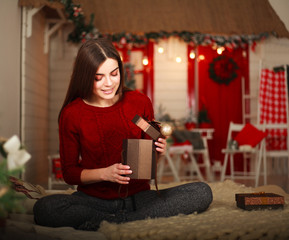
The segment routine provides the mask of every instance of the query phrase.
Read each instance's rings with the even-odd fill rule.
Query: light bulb
[[[221,47],[217,48],[217,52],[220,56],[222,53],[225,49],[224,47]]]
[[[176,62],[180,63],[182,61],[181,57],[176,57]]]
[[[143,61],[143,65],[148,65],[148,60],[146,56],[145,59],[144,57],[142,63]]]
[[[195,52],[193,51],[191,51],[189,56],[191,59],[195,59]]]
[[[201,61],[205,59],[205,56],[204,55],[200,55],[198,58],[199,61]]]
[[[159,47],[158,50],[158,52],[162,54],[164,52],[164,48],[163,47]]]

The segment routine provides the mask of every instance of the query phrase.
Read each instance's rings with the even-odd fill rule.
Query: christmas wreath
[[[239,68],[237,64],[233,59],[226,56],[219,56],[215,58],[214,58],[212,62],[210,63],[209,68],[209,75],[211,79],[218,83],[223,83],[227,85],[234,79],[238,76],[237,75],[236,70]]]

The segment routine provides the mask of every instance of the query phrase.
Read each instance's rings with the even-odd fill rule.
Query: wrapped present
[[[155,179],[156,175],[156,153],[153,142],[152,140],[142,139],[123,139],[123,150],[122,154],[123,164],[129,165],[133,173],[129,175],[130,178],[135,179]]]
[[[283,208],[284,206],[284,197],[280,195],[272,193],[269,193],[262,192],[258,193],[249,193],[235,194],[235,196],[237,207],[247,210],[268,209],[276,209]]]

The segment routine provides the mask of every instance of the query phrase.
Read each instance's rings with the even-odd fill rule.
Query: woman
[[[54,195],[41,198],[34,206],[35,222],[40,225],[55,227],[68,226],[84,230],[97,230],[102,220],[110,222],[119,223],[149,218],[167,217],[179,214],[190,214],[194,212],[202,212],[208,208],[212,200],[212,193],[210,187],[204,183],[191,183],[163,190],[158,195],[155,190],[150,190],[149,180],[142,180],[130,179],[129,175],[132,173],[130,166],[121,164],[121,156],[123,139],[133,139],[150,138],[144,132],[131,121],[136,114],[150,120],[154,119],[153,107],[148,97],[136,91],[132,91],[124,87],[123,65],[118,52],[110,41],[104,39],[91,40],[84,43],[78,52],[66,98],[59,115],[60,154],[64,179],[68,184],[78,185],[77,191],[71,195]],[[159,138],[155,143],[157,152],[163,155],[166,147],[166,139]]]

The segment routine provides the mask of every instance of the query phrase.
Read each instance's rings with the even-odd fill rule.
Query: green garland
[[[229,85],[229,83],[237,77],[237,72],[235,71],[239,68],[237,64],[233,59],[223,55],[224,56],[219,56],[213,59],[212,63],[209,64],[209,75],[211,79],[218,83],[223,84]]]
[[[107,34],[103,34],[99,33],[99,37],[109,37],[112,41],[122,45],[134,46],[138,47],[147,44],[150,39],[157,42],[161,39],[166,39],[173,36],[181,39],[185,42],[193,46],[204,45],[202,46],[213,45],[220,47],[222,46],[228,48],[234,49],[239,47],[244,48],[248,45],[252,45],[259,41],[265,40],[271,35],[268,33],[262,33],[258,35],[243,35],[221,36],[214,35],[199,33],[201,32],[189,32],[185,31],[179,32],[169,32],[161,31],[159,32],[152,32],[140,34],[122,33]]]
[[[201,32],[190,32],[186,31],[178,32],[177,31],[171,32],[162,31],[158,32],[152,32],[140,34],[135,34],[124,32],[120,33],[106,34],[100,33],[93,25],[94,16],[95,15],[91,14],[89,24],[85,24],[85,17],[80,5],[74,4],[72,0],[48,0],[51,1],[56,1],[61,3],[64,5],[65,9],[68,19],[72,21],[74,25],[74,30],[69,35],[67,40],[76,43],[83,42],[89,39],[94,39],[100,37],[105,37],[109,38],[120,47],[127,46],[125,47],[132,48],[133,46],[138,47],[147,45],[148,41],[151,40],[158,42],[161,39],[166,39],[173,36],[177,37],[181,39],[187,43],[194,46],[203,45],[211,45],[222,46],[233,49],[240,47],[244,48],[245,46],[249,45],[253,45],[257,42],[265,39],[272,35],[277,36],[274,32],[270,33],[266,32],[258,35],[243,35],[221,36],[199,33]]]
[[[71,20],[74,25],[74,29],[68,36],[67,42],[71,42],[76,43],[83,42],[87,39],[94,38],[97,36],[97,31],[94,27],[93,23],[94,19],[94,14],[91,14],[89,24],[85,24],[85,17],[81,7],[79,4],[74,4],[72,0],[48,0],[51,2],[59,2],[64,5],[64,7],[68,20]]]

